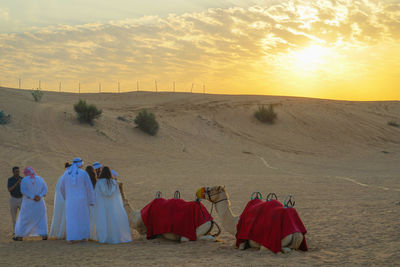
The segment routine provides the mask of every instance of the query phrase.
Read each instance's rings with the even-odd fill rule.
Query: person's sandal
[[[45,236],[43,237],[42,238],[43,241],[48,240],[48,236]]]

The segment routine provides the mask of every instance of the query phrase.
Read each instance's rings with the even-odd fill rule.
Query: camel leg
[[[282,253],[287,253],[291,252],[291,248],[290,246],[292,243],[294,234],[291,234],[287,236],[281,240],[281,249]]]
[[[291,234],[287,236],[281,240],[281,247],[288,247],[291,243],[293,238],[293,234]]]
[[[249,239],[249,243],[250,247],[255,248],[259,248],[260,252],[264,252],[263,253],[266,251],[271,252],[270,249],[269,249],[254,241],[250,240]]]
[[[252,240],[248,240],[249,247],[254,248],[259,248],[261,252],[262,251],[269,251],[269,249],[256,242]],[[247,242],[243,243],[240,245],[245,244],[247,244],[245,243]]]
[[[198,239],[198,240],[203,241],[209,241],[216,242],[217,240],[214,236],[208,235],[204,235],[206,236],[200,236]]]
[[[210,229],[212,225],[211,221],[209,221],[203,224],[198,227],[197,227],[196,231],[196,235],[197,237],[204,236]]]
[[[180,242],[187,242],[190,240],[188,238],[181,236],[180,238]]]
[[[251,248],[259,248],[262,246],[260,244],[252,240],[248,240],[248,243]]]
[[[206,235],[210,230],[211,226],[212,228],[212,223],[213,222],[209,221],[203,224],[198,227],[197,226],[196,233],[197,239],[200,240],[207,241],[211,241],[215,242],[216,240],[216,238],[210,235]]]
[[[245,250],[246,248],[246,242],[244,242],[240,244],[239,247],[240,250]]]
[[[291,243],[288,247],[292,249],[296,249],[295,250],[299,249],[300,245],[302,244],[303,240],[304,237],[302,233],[298,232],[297,232],[293,234],[292,242]]]
[[[162,237],[168,240],[177,241],[183,241],[180,239],[184,237],[181,237],[172,233],[165,233],[161,235],[163,236]]]

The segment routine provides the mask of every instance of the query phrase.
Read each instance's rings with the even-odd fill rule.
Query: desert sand
[[[35,103],[29,91],[0,88],[0,109],[12,114],[12,123],[0,127],[0,175],[3,183],[0,196],[0,266],[84,265],[113,266],[142,265],[249,265],[300,266],[321,265],[325,266],[360,265],[392,266],[400,263],[400,206],[396,204],[400,199],[400,129],[387,125],[387,121],[400,119],[400,102],[356,102],[272,96],[244,96],[138,92],[115,94],[78,94],[46,92],[41,103]],[[82,157],[86,165],[98,161],[118,171],[121,180],[125,185],[126,194],[134,208],[140,209],[153,199],[156,191],[161,190],[165,197],[172,197],[175,190],[180,190],[183,199],[193,200],[196,190],[202,186],[225,185],[231,199],[233,211],[238,215],[248,202],[253,191],[259,191],[266,195],[274,191],[281,201],[289,192],[296,197],[296,208],[308,231],[307,238],[310,250],[304,253],[295,251],[289,254],[276,254],[254,250],[241,251],[234,248],[234,238],[223,230],[218,242],[203,242],[177,243],[160,239],[144,240],[134,231],[132,243],[120,245],[104,245],[93,242],[71,245],[63,241],[27,240],[23,242],[11,241],[12,226],[8,203],[9,195],[6,189],[6,181],[11,175],[11,168],[15,165],[22,167],[30,165],[47,181],[49,192],[46,199],[50,227],[55,186],[66,161],[70,161],[76,156]],[[78,124],[72,105],[80,99],[85,99],[103,109],[103,115],[93,126]],[[133,120],[138,111],[144,107],[155,113],[160,124],[160,132],[153,138],[135,128]],[[262,125],[252,116],[258,105],[274,103],[279,118],[274,125]],[[218,223],[218,214],[212,213]],[[210,209],[209,203],[204,201],[205,206]]]

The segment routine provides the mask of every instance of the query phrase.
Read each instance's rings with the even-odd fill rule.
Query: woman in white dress
[[[117,182],[112,177],[110,168],[104,167],[100,176],[97,181],[95,191],[95,197],[96,201],[95,206],[95,216],[97,240],[101,243],[111,243],[113,244],[131,242],[132,240],[129,224],[129,220],[124,208],[119,188]]]
[[[90,220],[90,235],[89,240],[96,241],[97,239],[96,235],[95,222],[95,215],[94,217],[95,208],[94,206],[90,206],[89,208]],[[93,186],[93,188],[94,190],[97,182],[97,174],[95,170],[92,166],[88,165],[85,169],[89,176]]]
[[[41,236],[43,240],[47,240],[48,232],[47,223],[46,206],[44,200],[44,198],[48,190],[47,186],[43,178],[37,176],[33,168],[31,167],[25,167],[24,172],[25,177],[21,183],[21,193],[23,194],[23,198],[19,216],[18,217],[15,228],[15,240],[20,241],[27,236]]]
[[[61,193],[60,188],[61,182],[64,175],[64,173],[59,179],[57,183],[55,191],[54,204],[52,221],[49,236],[50,238],[54,238],[62,240],[66,238],[66,230],[65,207],[65,201]],[[65,163],[65,169],[68,169],[71,165],[69,162]]]

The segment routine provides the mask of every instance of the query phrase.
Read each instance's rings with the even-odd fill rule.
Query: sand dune
[[[0,197],[0,265],[99,265],[195,265],[204,264],[237,265],[397,265],[400,261],[400,206],[396,205],[400,198],[400,128],[388,126],[386,122],[400,118],[400,102],[355,102],[271,96],[239,96],[174,93],[74,94],[46,92],[41,103],[34,102],[29,91],[0,88],[0,109],[12,114],[12,124],[0,127],[0,174],[3,180],[3,188]],[[264,193],[275,192],[281,200],[289,193],[295,194],[297,209],[308,231],[309,253],[294,252],[289,255],[276,255],[252,250],[240,251],[233,247],[234,237],[223,231],[219,243],[194,242],[182,244],[160,240],[143,240],[134,232],[134,242],[123,245],[101,245],[92,242],[70,246],[62,241],[35,241],[14,242],[10,239],[11,221],[8,209],[8,193],[5,185],[13,165],[32,165],[48,183],[49,193],[46,199],[49,222],[52,215],[54,190],[58,177],[63,173],[63,163],[79,155],[89,164],[99,161],[117,170],[126,188],[126,194],[135,208],[141,208],[150,201],[158,190],[171,197],[178,188],[185,200],[192,200],[196,189],[202,186],[224,184],[232,199],[233,211],[239,215],[254,190]],[[103,109],[103,115],[93,127],[77,123],[72,105],[81,98]],[[160,131],[156,137],[151,137],[134,128],[133,118],[142,107],[155,113],[160,123]],[[279,119],[275,125],[262,125],[252,115],[258,104],[275,104]],[[126,121],[118,120],[118,116],[124,117]]]

